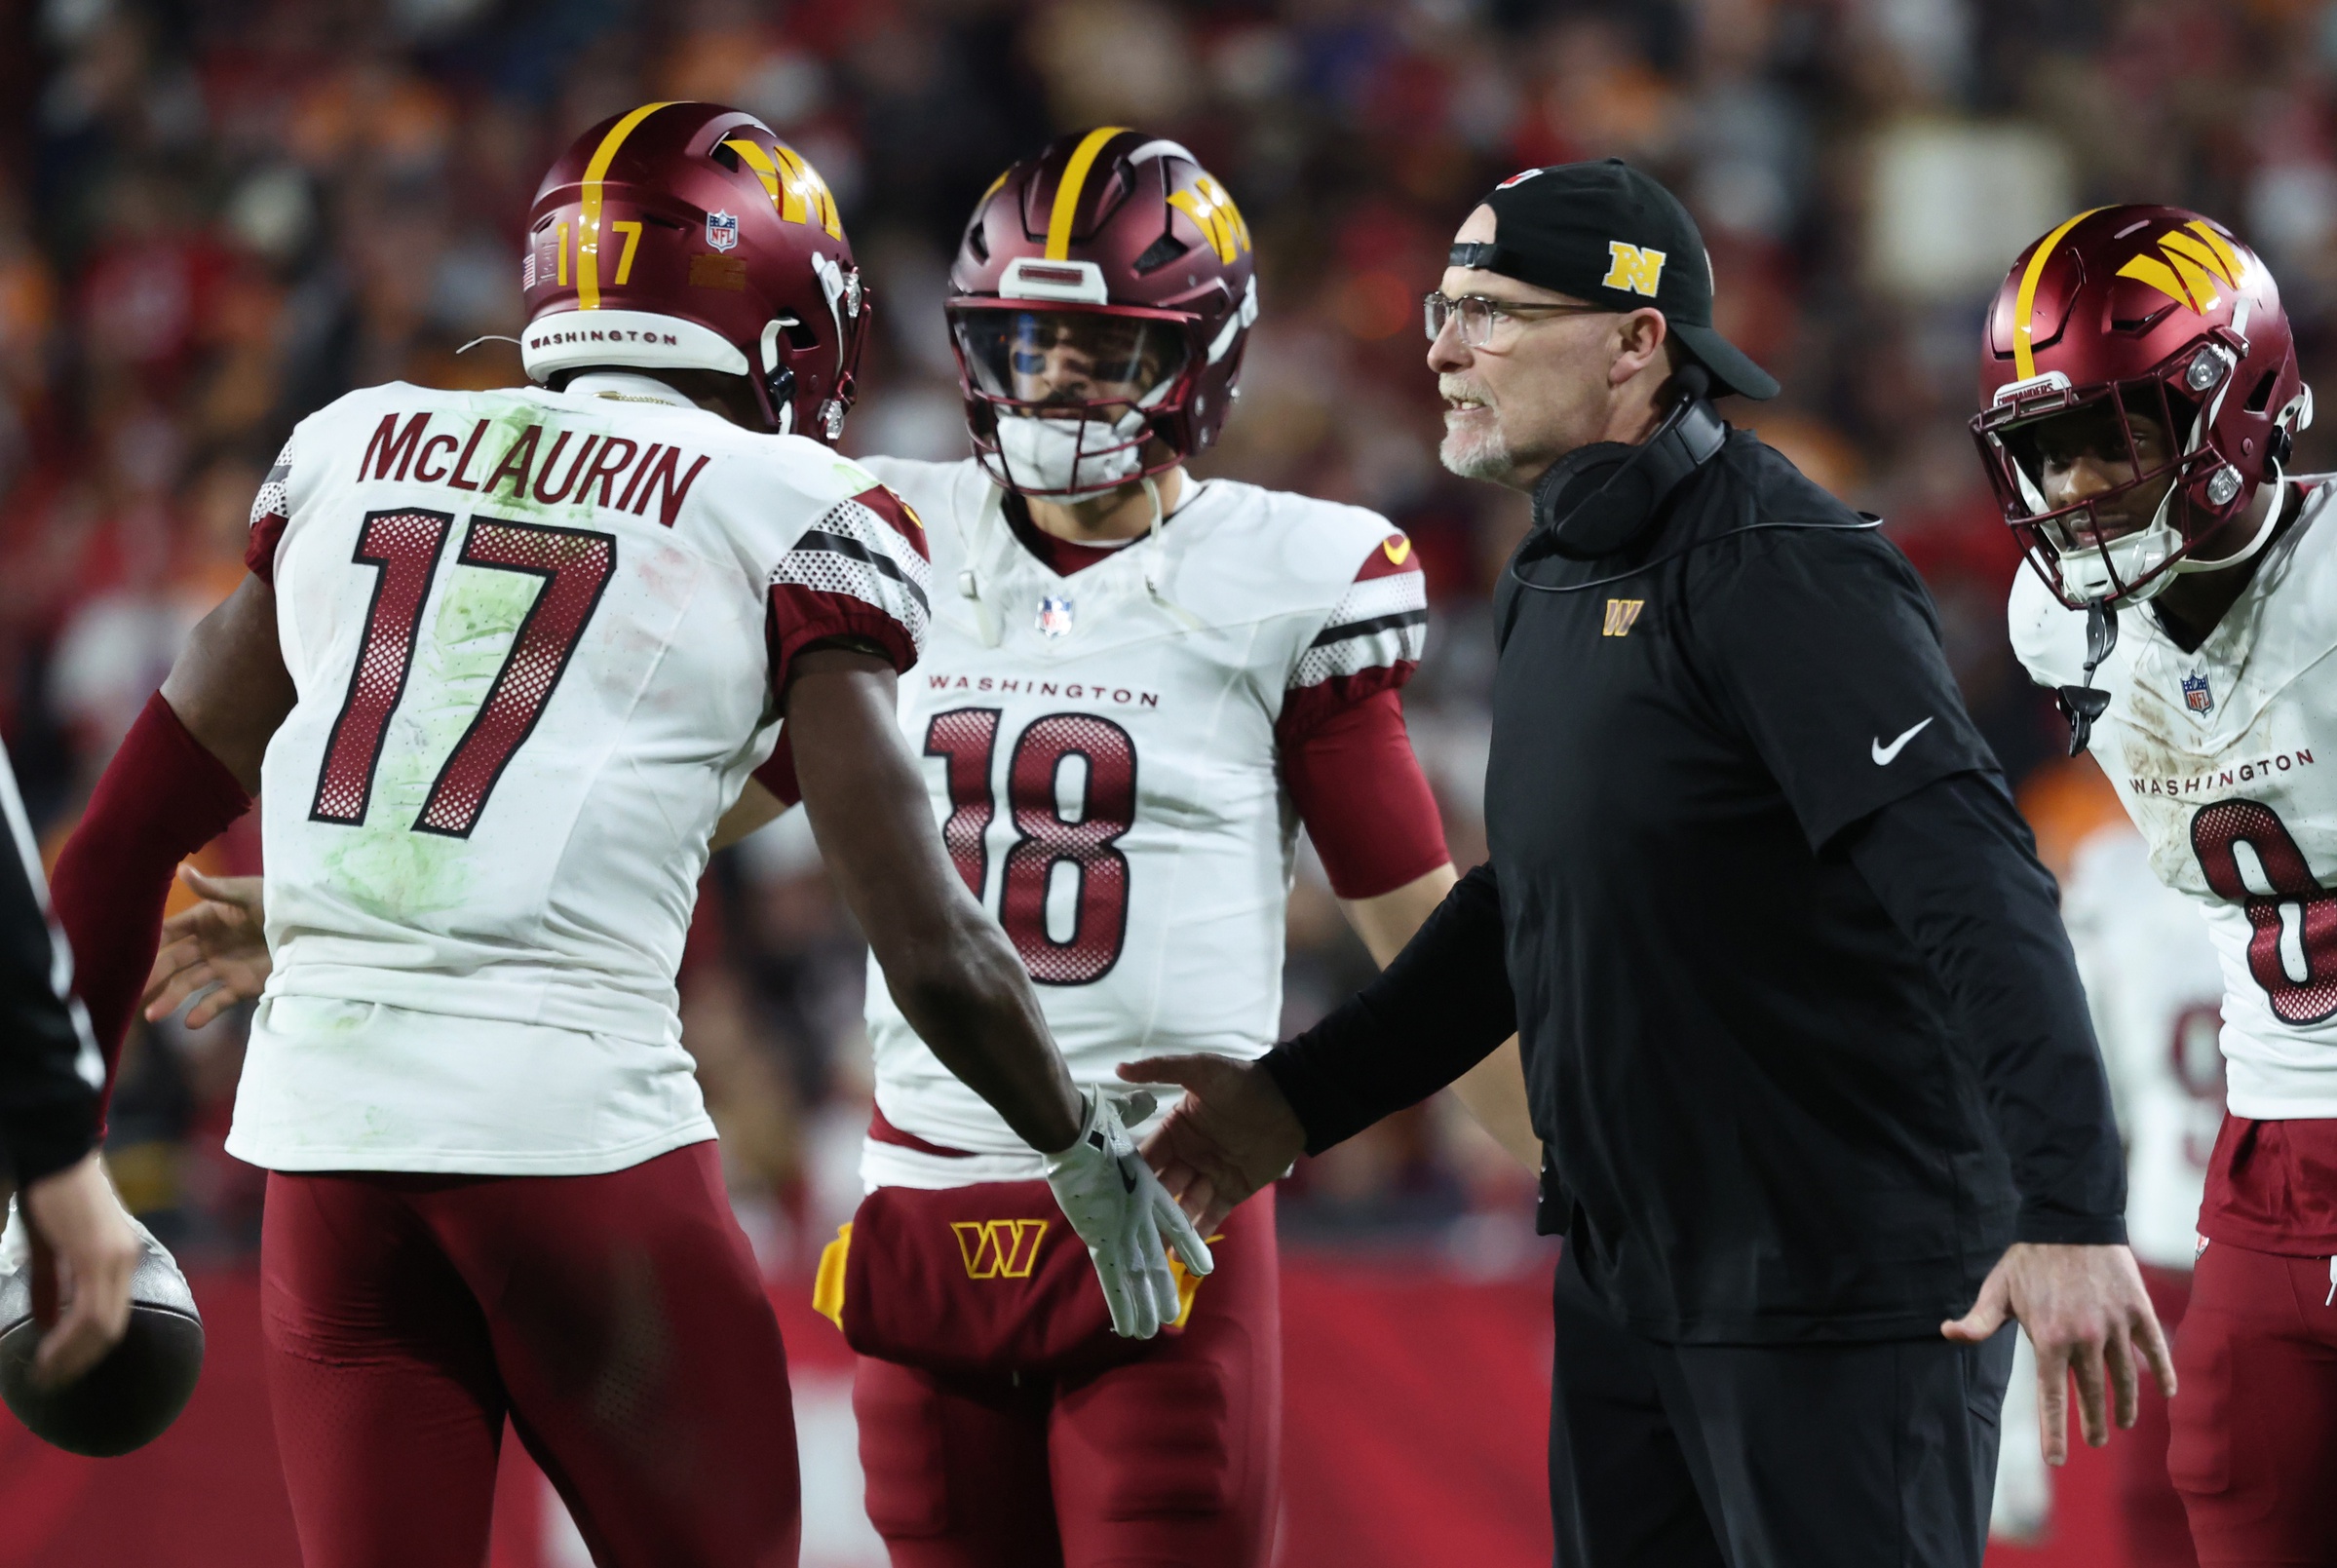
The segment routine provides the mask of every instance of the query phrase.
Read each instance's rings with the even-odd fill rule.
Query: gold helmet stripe
[[[602,226],[603,185],[608,170],[625,139],[650,115],[674,100],[647,103],[628,113],[610,130],[591,158],[583,176],[577,273],[578,308],[591,311],[600,307],[600,286],[597,262]]]
[[[2032,348],[2034,301],[2044,269],[2062,237],[2085,218],[2101,210],[2097,208],[2081,212],[2064,221],[2040,241],[2032,252],[2016,295],[2013,345],[2017,380],[2027,381],[2036,375]]]
[[[1068,260],[1068,250],[1077,205],[1092,164],[1105,143],[1129,128],[1106,126],[1091,131],[1075,148],[1065,168],[1051,210],[1045,255],[1048,260]]]

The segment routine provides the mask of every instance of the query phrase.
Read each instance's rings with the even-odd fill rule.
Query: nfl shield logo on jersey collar
[[[2181,677],[2180,685],[2186,707],[2195,713],[2205,714],[2213,710],[2214,705],[2208,678],[2202,672]]]
[[[1058,595],[1046,595],[1041,598],[1036,619],[1036,629],[1051,638],[1058,638],[1066,635],[1073,630],[1074,606],[1071,597]]]
[[[706,215],[706,241],[714,250],[728,252],[738,244],[739,231],[737,215],[717,210]]]

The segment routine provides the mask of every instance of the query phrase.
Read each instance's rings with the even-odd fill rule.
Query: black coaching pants
[[[1651,1341],[1622,1326],[1590,1290],[1569,1253],[1558,1263],[1550,1471],[1558,1568],[1980,1568],[1999,1446],[1999,1421],[2017,1331],[2011,1324],[1982,1346],[1958,1346],[1942,1339],[1815,1345],[1674,1345]]]

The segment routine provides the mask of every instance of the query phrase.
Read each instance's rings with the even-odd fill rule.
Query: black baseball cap
[[[1618,159],[1530,169],[1505,179],[1482,199],[1498,218],[1495,242],[1452,245],[1448,264],[1486,270],[1622,312],[1653,306],[1663,313],[1669,330],[1710,374],[1718,390],[1765,401],[1781,391],[1778,382],[1712,327],[1713,279],[1708,255],[1692,216],[1666,186]]]

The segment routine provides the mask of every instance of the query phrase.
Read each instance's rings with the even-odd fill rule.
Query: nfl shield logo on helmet
[[[2214,706],[2207,677],[2203,673],[2181,677],[2181,687],[2186,707],[2192,711],[2204,714],[2211,711]]]
[[[713,211],[707,214],[706,235],[708,244],[717,251],[728,251],[736,247],[739,235],[737,216],[726,211]]]
[[[1041,599],[1036,622],[1038,631],[1051,637],[1062,637],[1072,631],[1074,609],[1072,600],[1066,596],[1049,595]]]

